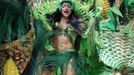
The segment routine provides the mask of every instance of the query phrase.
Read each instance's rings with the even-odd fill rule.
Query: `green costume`
[[[76,75],[85,75],[84,72],[84,66],[83,61],[82,61],[80,56],[79,55],[76,50],[64,50],[66,51],[54,52],[50,53],[48,56],[44,57],[44,62],[43,60],[44,63],[42,67],[47,70],[49,69],[50,71],[53,70],[53,72],[54,70],[53,75],[64,75],[65,70],[67,69],[67,65],[70,64],[71,64],[73,68]]]
[[[44,20],[45,19],[42,17],[41,17],[45,22],[45,24],[44,24],[46,28],[43,29],[48,32],[44,34],[46,35],[44,37],[46,41],[44,44],[45,46],[45,50],[47,50],[46,53],[47,51],[47,55],[43,55],[45,56],[41,59],[41,61],[42,59],[41,64],[39,64],[41,67],[42,71],[50,69],[48,70],[54,70],[53,73],[53,75],[63,75],[64,72],[67,68],[67,64],[71,64],[74,70],[76,75],[85,75],[84,72],[85,74],[84,67],[84,60],[83,62],[79,54],[79,50],[74,50],[76,49],[70,50],[66,50],[61,52],[61,51],[59,52],[53,48],[52,43],[52,38],[55,36],[60,35],[64,35],[70,38],[73,45],[74,45],[78,36],[82,35],[80,31],[75,28],[70,24],[69,27],[65,28],[67,29],[62,29],[59,27],[59,23],[58,22],[54,23],[52,20],[52,22],[48,22],[52,19],[44,18],[46,19]],[[61,8],[61,1],[60,4],[58,5],[59,11]],[[36,17],[36,20],[39,20],[40,17]],[[72,1],[68,1],[72,4],[73,4]],[[45,25],[48,23],[48,26]],[[36,15],[35,12],[34,15]],[[35,21],[38,22],[40,21]],[[69,0],[65,0],[67,1]],[[48,28],[49,26],[49,30]],[[77,43],[79,43],[78,41]]]
[[[113,34],[116,33],[117,23],[115,16],[122,16],[121,12],[115,7],[110,7],[110,9],[108,11],[108,18],[106,19],[102,18],[102,15],[103,7],[98,7],[96,11],[94,13],[93,10],[89,11],[91,7],[92,3],[94,3],[94,0],[90,1],[87,1],[90,3],[81,3],[81,1],[72,0],[76,3],[72,3],[74,7],[74,12],[83,17],[84,19],[85,28],[84,31],[81,35],[82,36],[80,44],[80,50],[76,51],[71,51],[67,52],[65,51],[64,53],[56,52],[48,54],[48,56],[44,56],[44,58],[42,58],[46,64],[42,64],[45,65],[41,67],[44,69],[48,69],[47,68],[53,69],[52,66],[56,66],[57,70],[54,71],[59,72],[61,72],[57,74],[62,74],[63,72],[63,65],[67,65],[62,63],[68,63],[72,58],[73,57],[79,54],[82,56],[84,64],[84,66],[85,74],[82,75],[111,75],[112,73],[112,69],[119,69],[119,67],[122,67],[126,59],[123,58],[125,56],[123,53],[120,55],[117,54],[119,53],[114,51],[117,51],[119,42],[117,44],[117,39],[112,39],[109,37],[114,36],[115,38],[116,34]],[[50,5],[57,5],[55,4],[56,0],[55,2],[48,2],[44,3],[45,6],[41,8],[34,11],[34,15],[36,18],[36,20],[41,20],[43,24],[44,28],[44,29],[46,33],[44,37],[47,42],[45,42],[45,50],[50,50],[50,51],[54,50],[50,44],[51,44],[50,41],[47,36],[52,35],[53,35],[53,29],[47,21],[49,20],[45,18],[44,19],[44,15],[50,13],[50,14],[54,12],[56,8],[53,6]],[[68,58],[59,63],[57,63],[59,59],[62,56]],[[59,30],[58,34],[66,33],[66,29],[65,31],[61,31]],[[112,34],[114,35],[109,35],[109,33],[114,33]],[[127,6],[130,6],[131,1]],[[67,31],[67,34],[70,33],[70,31]],[[119,57],[116,58],[116,55],[120,57],[118,58]],[[120,58],[124,60],[118,61],[121,59]],[[129,57],[127,58],[129,58],[133,56],[133,55]],[[117,61],[115,61],[115,59],[119,60]],[[98,62],[100,60],[103,62]],[[53,57],[57,57],[58,58],[53,58]],[[49,61],[48,58],[51,58]],[[131,59],[128,61],[132,60],[134,59]],[[74,66],[74,68],[76,67],[78,66]],[[77,74],[77,70],[75,71]],[[79,69],[80,67],[78,68],[75,69]],[[51,9],[51,10],[49,9],[50,7]],[[122,38],[120,38],[121,40],[122,40]],[[125,41],[128,42],[128,41],[129,40]],[[131,45],[130,49],[132,47]],[[111,59],[114,58],[114,60]],[[54,64],[51,64],[52,62]],[[106,67],[107,65],[108,67],[108,68]],[[129,56],[129,51],[128,54]],[[113,53],[114,55],[111,54]],[[122,45],[121,43],[120,45]],[[98,54],[98,58],[97,56]],[[50,61],[51,63],[49,63]],[[114,62],[114,66],[113,64]],[[78,73],[77,75],[79,75]],[[99,19],[100,18],[102,19]],[[111,60],[113,61],[110,61]]]
[[[113,71],[113,68],[115,71],[115,69],[119,71],[125,68],[127,68],[128,71],[132,71],[134,68],[134,61],[133,63],[134,51],[133,49],[134,45],[133,30],[133,26],[128,25],[123,31],[124,32],[116,32],[117,26],[116,16],[122,16],[121,12],[115,7],[111,7],[109,11],[108,12],[108,18],[103,20],[102,15],[103,7],[98,7],[94,12],[94,3],[100,3],[95,1],[98,1],[96,0],[66,0],[71,2],[73,7],[74,12],[78,14],[79,16],[83,18],[85,27],[83,34],[71,27],[68,28],[64,30],[59,29],[56,25],[52,26],[48,21],[48,18],[46,18],[46,14],[52,14],[56,9],[57,8],[61,9],[61,0],[59,2],[56,0],[4,0],[0,0],[0,10],[2,10],[0,15],[0,33],[1,31],[0,40],[0,44],[7,42],[11,43],[10,42],[16,39],[18,39],[27,33],[30,29],[29,20],[30,10],[32,14],[33,12],[35,33],[36,34],[35,39],[35,43],[32,55],[31,61],[24,72],[27,74],[21,74],[24,75],[41,75],[41,72],[47,69],[50,70],[54,70],[53,75],[57,74],[62,75],[64,71],[62,70],[66,68],[67,64],[71,63],[73,68],[75,69],[75,71],[76,75],[111,75]],[[59,34],[63,34],[71,38],[73,45],[78,34],[80,35],[81,33],[80,49],[70,50],[66,50],[62,52],[60,52],[54,51],[50,37],[56,35],[61,35]],[[123,5],[124,5],[128,8],[134,8],[134,0],[123,0]],[[30,3],[29,3],[33,9],[31,11],[29,8],[26,1],[34,1]],[[57,31],[52,29],[56,27]],[[39,1],[43,2],[41,3],[41,5]],[[0,68],[1,71],[3,69],[1,68]],[[100,1],[102,0],[97,0]],[[101,22],[100,20],[101,17]]]
[[[85,75],[84,72],[85,74],[84,69],[84,60],[83,62],[77,50],[73,49],[71,49],[63,51],[59,51],[59,52],[56,50],[49,50],[50,48],[48,48],[48,50],[51,51],[47,54],[49,55],[44,56],[42,60],[42,70],[45,71],[43,70],[47,70],[49,69],[50,71],[53,70],[53,75],[64,75],[65,70],[67,69],[67,65],[70,64],[71,64],[74,70],[76,75]],[[50,40],[55,36],[60,35],[64,35],[72,39],[71,40],[71,41],[74,45],[77,35],[78,37],[79,31],[75,29],[70,25],[68,28],[64,29],[62,29],[60,28],[58,23],[54,24],[52,28],[53,30],[52,34],[48,37],[52,37],[48,39]],[[51,49],[55,49],[53,48],[51,48]],[[53,41],[48,41],[51,42]],[[50,46],[52,47],[52,45]]]

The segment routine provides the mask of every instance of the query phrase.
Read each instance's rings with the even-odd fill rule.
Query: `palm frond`
[[[2,34],[0,37],[0,42],[1,44],[3,40],[3,44],[4,42],[8,42],[16,39],[21,37],[23,35],[27,33],[27,32],[30,28],[29,21],[30,23],[29,18],[29,13],[30,15],[28,7],[24,7],[24,9],[23,9],[17,13],[12,11],[14,11],[13,9],[11,12],[10,8],[3,9],[2,14],[0,14],[1,15],[0,20],[0,25],[1,23],[0,28],[0,30]],[[24,10],[26,11],[23,11]]]

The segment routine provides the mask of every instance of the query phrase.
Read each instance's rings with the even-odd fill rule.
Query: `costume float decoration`
[[[12,57],[8,57],[10,58],[7,60],[6,61],[4,68],[4,75],[20,75],[19,72],[19,71]],[[14,55],[10,53],[12,52],[9,52],[10,56]]]
[[[62,69],[60,67],[61,64],[63,64],[64,62],[66,63],[66,62],[68,62],[68,60],[66,60],[66,59],[69,59],[66,57],[66,53],[64,53],[61,57],[56,57],[63,60],[63,61],[60,62],[60,61],[55,61],[56,59],[55,59],[56,55],[53,55],[54,56],[48,59],[44,59],[44,60],[41,59],[45,58],[47,56],[47,53],[52,52],[54,50],[51,43],[50,43],[51,40],[49,40],[49,36],[51,36],[53,34],[52,26],[56,26],[58,24],[50,25],[50,23],[48,23],[49,20],[48,18],[46,18],[47,16],[46,16],[47,14],[52,14],[56,9],[58,4],[58,5],[58,8],[61,8],[61,6],[58,5],[59,2],[58,1],[50,0],[50,1],[44,1],[44,3],[42,4],[42,6],[38,5],[38,3],[35,3],[35,7],[34,7],[33,14],[35,18],[35,21],[34,21],[35,26],[42,26],[44,31],[43,32],[44,34],[41,33],[41,36],[44,35],[44,37],[40,37],[40,38],[45,38],[43,39],[43,42],[44,40],[46,41],[44,43],[41,43],[39,42],[40,44],[44,44],[44,49],[40,49],[40,52],[38,51],[39,53],[37,54],[37,51],[35,51],[35,55],[38,55],[38,56],[35,61],[33,61],[33,65],[35,66],[33,70],[35,71],[30,71],[33,72],[34,74],[36,75],[36,74],[41,74],[41,69],[43,65],[42,65],[44,61],[44,62],[49,60],[51,60],[51,62],[53,62],[55,64],[60,66],[57,67],[57,70],[54,72],[54,75],[57,74],[57,75],[62,75]],[[81,17],[83,18],[84,21],[80,20],[80,22],[82,22],[85,23],[85,28],[87,28],[87,29],[85,29],[85,31],[83,32],[83,34],[82,34],[82,42],[81,42],[81,47],[80,50],[78,52],[82,57],[84,61],[83,60],[84,64],[88,64],[85,67],[82,67],[86,69],[79,69],[79,70],[77,70],[78,68],[82,66],[76,67],[74,63],[74,67],[76,68],[76,73],[77,73],[77,75],[81,75],[82,72],[83,70],[86,71],[86,75],[88,75],[88,68],[90,67],[88,66],[89,64],[92,65],[90,64],[90,59],[91,57],[90,56],[92,53],[93,48],[95,48],[95,43],[94,43],[94,39],[93,39],[94,37],[92,38],[90,37],[90,39],[89,38],[90,35],[92,35],[95,36],[95,38],[96,40],[99,40],[98,37],[96,37],[96,35],[94,35],[94,32],[89,35],[89,33],[90,31],[95,31],[95,29],[94,28],[92,28],[93,27],[92,22],[94,22],[94,20],[93,20],[93,14],[92,11],[89,11],[89,9],[92,7],[91,5],[93,5],[94,0],[92,0],[92,2],[90,1],[88,3],[85,3],[83,2],[82,4],[80,0],[73,0],[71,1],[73,5],[72,5],[74,9],[74,12],[77,14]],[[75,39],[75,35],[74,34],[72,34],[74,36],[72,38]],[[81,63],[80,61],[76,62],[77,64]],[[92,44],[90,45],[91,42],[94,43],[94,44]],[[43,54],[41,53],[45,52],[43,57]],[[100,42],[99,41],[97,41],[100,44]],[[77,57],[75,59],[78,59],[79,60]],[[85,75],[85,74],[82,74],[82,75]],[[33,58],[33,60],[35,59]],[[65,59],[64,61],[63,59]],[[40,60],[42,60],[41,62]],[[38,67],[35,67],[38,66]],[[85,5],[83,6],[83,5]],[[75,41],[73,40],[73,41]],[[87,45],[89,45],[87,46]],[[94,45],[92,46],[92,45]],[[42,51],[42,50],[44,50]],[[96,65],[98,65],[96,64]],[[62,1],[62,0],[61,0]],[[61,2],[60,2],[61,3]],[[40,35],[39,35],[40,36]],[[93,39],[93,40],[92,39]],[[39,50],[39,49],[38,49]],[[36,62],[35,62],[36,61]],[[55,63],[56,62],[56,63]],[[48,65],[49,66],[49,65]],[[32,69],[31,69],[32,70]],[[35,72],[35,73],[34,73]]]
[[[130,73],[131,75],[131,73],[134,69],[133,63],[134,64],[133,60],[134,60],[133,58],[134,54],[133,55],[134,50],[133,49],[134,45],[133,30],[133,18],[131,22],[130,20],[129,23],[125,26],[127,27],[123,26],[125,27],[121,29],[118,28],[121,26],[117,26],[118,24],[117,20],[118,21],[117,17],[120,16],[124,17],[121,14],[121,13],[116,5],[113,5],[113,6],[109,8],[107,14],[108,12],[107,16],[109,16],[106,18],[102,15],[104,17],[98,16],[102,18],[99,23],[99,29],[98,34],[99,32],[99,37],[102,43],[103,43],[103,47],[100,47],[97,49],[100,61],[101,61],[107,66],[108,66],[107,72],[105,71],[101,73],[104,75],[116,75],[116,71],[118,71],[121,73],[119,74],[128,75]],[[129,2],[128,0],[123,0],[123,2],[121,2],[127,6],[125,7],[129,8],[129,6],[131,6],[131,9],[133,5],[131,5],[133,2],[133,0],[130,0],[130,5]],[[104,6],[102,4],[102,7],[101,6],[97,8],[101,10],[102,9],[102,12],[106,11],[104,10]],[[106,0],[98,0],[98,1],[102,1],[102,2]],[[100,2],[96,2],[98,3]]]
[[[30,9],[28,5],[26,0],[0,0],[0,32],[1,32],[0,39],[0,74],[3,75],[18,75],[22,74],[27,65],[30,60],[34,43],[34,38],[35,40],[34,33],[34,29],[32,23],[32,19],[30,16]],[[13,55],[10,55],[11,54]]]
[[[115,47],[117,47],[116,42],[115,45],[116,46],[112,47],[111,47],[106,43],[109,43],[109,40],[111,40],[114,38],[110,39],[106,37],[110,34],[106,32],[109,31],[113,33],[116,33],[117,24],[117,20],[116,17],[121,16],[122,18],[122,15],[118,8],[114,7],[110,7],[110,6],[107,0],[100,0],[96,1],[92,0],[93,1],[88,1],[87,3],[79,1],[73,0],[74,5],[74,12],[81,16],[83,18],[85,27],[86,28],[82,35],[82,36],[79,53],[83,58],[84,60],[84,64],[86,65],[84,69],[86,72],[87,73],[83,75],[90,75],[88,74],[95,75],[108,75],[113,74],[112,70],[117,68],[117,66],[112,66],[110,65],[114,65],[108,62],[111,61],[106,59],[103,57],[110,54],[107,54],[109,50],[114,49],[113,51],[115,51]],[[44,2],[42,6],[38,5],[38,3],[35,3],[35,7],[33,11],[33,14],[35,18],[35,25],[42,26],[44,31],[43,30],[44,39],[41,41],[46,40],[48,41],[43,43],[45,47],[40,49],[41,50],[45,50],[38,53],[37,52],[39,51],[34,51],[35,55],[39,55],[38,56],[33,64],[34,66],[38,66],[40,67],[34,67],[34,71],[31,71],[31,73],[37,71],[35,74],[41,74],[41,70],[42,66],[41,65],[39,66],[39,64],[44,64],[42,63],[44,62],[40,63],[40,61],[43,57],[43,53],[42,55],[41,52],[46,52],[44,56],[46,56],[48,52],[54,49],[53,48],[51,45],[50,40],[48,40],[48,37],[53,34],[53,31],[49,23],[48,24],[48,20],[46,14],[52,13],[55,11],[57,3],[53,0],[54,1],[44,1]],[[96,3],[95,5],[97,6],[96,10],[95,11],[90,8],[94,5],[94,4],[92,3]],[[59,67],[58,70],[54,73],[57,74],[62,74],[61,70]],[[106,67],[106,65],[111,67],[114,69],[110,69]],[[119,35],[117,34],[113,34],[114,37]],[[100,59],[103,63],[97,61],[99,61]],[[102,3],[102,7],[101,4],[96,4],[98,3]],[[115,64],[118,64],[118,62],[115,62]],[[116,41],[117,39],[113,41],[115,42]],[[42,44],[39,41],[40,45]],[[51,60],[53,59],[55,58],[51,58]],[[123,56],[118,55],[121,57]],[[102,19],[101,20],[101,21],[98,20]],[[98,57],[95,56],[99,55],[98,56]],[[102,1],[100,2],[97,1]],[[107,31],[105,32],[102,31]],[[40,39],[42,38],[41,36]],[[44,17],[45,15],[46,17]],[[47,51],[48,49],[49,51]],[[99,56],[99,60],[98,59]],[[60,61],[59,63],[61,63]],[[109,49],[110,48],[112,49]],[[104,53],[106,54],[103,54]]]
[[[125,27],[121,30],[117,32],[118,28],[119,28],[118,23],[118,16],[123,16],[119,10],[120,7],[112,6],[109,5],[108,0],[88,0],[84,2],[80,0],[72,0],[75,14],[76,13],[81,17],[85,26],[85,29],[82,35],[80,46],[80,50],[77,52],[80,54],[84,61],[85,67],[81,70],[85,70],[87,72],[86,73],[82,75],[114,75],[115,70],[120,72],[123,74],[127,75],[127,73],[132,71],[133,69],[133,20],[128,23],[126,27]],[[47,16],[45,15],[50,14],[51,14],[55,11],[58,6],[57,7],[58,1],[56,0],[50,0],[44,1],[40,0],[36,1],[32,1],[33,5],[31,8],[33,13],[34,19],[34,27],[32,25],[30,29],[29,20],[29,10],[26,3],[26,9],[25,8],[25,4],[21,6],[20,2],[15,0],[12,2],[9,0],[0,0],[1,5],[0,10],[6,9],[2,12],[0,12],[4,17],[0,16],[0,28],[4,28],[5,29],[0,29],[0,32],[2,32],[2,34],[7,34],[4,36],[0,36],[0,57],[6,57],[5,59],[0,58],[0,60],[4,61],[4,63],[0,61],[0,70],[2,75],[4,74],[2,72],[7,73],[6,68],[7,67],[5,63],[5,62],[7,63],[14,64],[13,60],[10,59],[12,59],[10,55],[9,53],[8,55],[9,50],[13,52],[14,53],[13,57],[18,69],[20,74],[22,73],[28,75],[41,75],[43,63],[46,60],[42,60],[49,52],[53,50],[52,43],[50,43],[49,36],[53,34],[53,32],[52,28],[48,22]],[[133,4],[134,0],[123,0],[123,4],[129,9],[133,9],[134,5]],[[26,62],[17,65],[17,60],[16,62],[15,58],[19,58],[27,60]],[[55,70],[55,74],[59,74],[57,75],[63,74],[59,66],[56,72]],[[30,59],[32,50],[33,49],[32,57],[30,62],[26,68],[26,66]],[[1,4],[3,3],[7,5],[8,3],[11,7],[10,8],[3,5]],[[24,15],[23,17],[16,16],[16,12],[18,15],[18,11],[20,15]],[[35,37],[34,39],[34,34],[33,27],[36,29],[35,30]],[[22,69],[20,66],[24,64],[25,65]],[[96,6],[95,10],[93,9],[94,5]],[[5,70],[3,71],[4,65],[5,64]],[[96,4],[98,3],[102,3],[102,7],[101,4]],[[7,33],[4,31],[8,30]],[[14,18],[16,22],[14,23]],[[3,53],[7,55],[4,56]],[[17,73],[17,69],[15,67],[16,71]],[[24,8],[26,11],[23,11]],[[26,12],[24,13],[20,13],[21,12]],[[16,27],[13,27],[14,24]],[[22,55],[23,56],[18,56],[18,55]],[[98,61],[102,61],[103,62],[98,62]],[[26,23],[23,25],[21,24]],[[27,30],[22,30],[25,29]],[[18,40],[15,39],[17,38]]]

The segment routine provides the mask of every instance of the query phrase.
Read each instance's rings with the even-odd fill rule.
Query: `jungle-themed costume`
[[[80,51],[75,49],[79,49],[77,45],[76,47],[78,48],[72,48],[68,49],[68,48],[64,50],[60,51],[61,50],[55,50],[60,48],[58,46],[58,48],[54,46],[59,42],[54,40],[59,36],[69,37],[70,38],[73,45],[81,43],[76,39],[81,39],[77,37],[80,37],[82,35],[80,30],[76,29],[78,28],[75,28],[79,26],[74,27],[74,26],[70,24],[66,27],[68,28],[63,29],[61,28],[59,23],[58,22],[54,22],[53,20],[57,20],[56,19],[48,18],[48,21],[51,21],[49,24],[49,25],[52,29],[51,31],[47,31],[49,32],[44,34],[47,34],[46,40],[47,38],[47,43],[45,43],[45,49],[49,51],[47,55],[43,55],[45,56],[41,59],[41,63],[38,65],[41,66],[41,70],[43,71],[48,70],[53,71],[53,74],[51,75],[64,75],[68,66],[68,64],[71,64],[74,70],[76,75],[84,75],[84,63],[79,55],[78,51]],[[58,10],[61,10],[61,6],[58,8]],[[65,1],[68,2],[73,3],[70,1]],[[56,41],[54,42],[52,44],[52,41]],[[59,16],[61,15],[57,15],[55,16]],[[52,48],[48,48],[48,46],[50,47]],[[63,38],[59,39],[62,40],[62,39]],[[61,5],[61,2],[60,4]]]
[[[21,53],[22,56],[19,56],[19,60],[12,59],[11,57],[7,60],[5,64],[4,63],[0,64],[0,68],[1,74],[8,75],[12,74],[15,75],[21,74],[24,75],[41,75],[42,70],[54,70],[53,74],[55,74],[62,75],[64,71],[63,70],[67,63],[71,63],[74,69],[75,69],[76,75],[113,75],[115,70],[116,71],[125,72],[124,75],[127,75],[127,72],[131,72],[134,70],[133,61],[134,54],[133,53],[134,42],[133,33],[133,22],[129,22],[127,26],[121,29],[123,30],[119,31],[118,32],[117,20],[118,16],[122,16],[120,12],[117,8],[113,6],[109,6],[108,0],[85,0],[88,2],[86,2],[79,0],[72,0],[72,3],[74,7],[74,12],[76,13],[83,18],[85,27],[86,28],[82,34],[81,35],[80,49],[71,49],[64,51],[60,52],[56,51],[53,51],[52,43],[50,42],[49,37],[54,35],[54,30],[52,29],[56,27],[58,28],[56,23],[52,24],[48,23],[48,18],[44,15],[48,14],[52,14],[55,10],[57,6],[57,0],[41,1],[40,2],[36,1],[35,2],[32,8],[32,5],[30,6],[32,10],[30,11],[32,12],[34,17],[35,39],[33,35],[30,35],[33,39],[29,39],[29,34],[25,39],[25,37],[21,39],[21,41],[16,42],[12,39],[18,38],[27,33],[24,33],[29,30],[29,8],[28,10],[26,6],[29,1],[25,1],[24,5],[19,1],[21,0],[14,0],[12,4],[12,0],[0,0],[0,4],[5,3],[6,5],[10,4],[10,7],[5,7],[9,9],[0,12],[4,17],[0,16],[0,32],[4,35],[0,35],[0,54],[3,55],[3,50],[8,52],[11,48],[7,49],[3,48],[5,44],[3,46],[3,42],[5,43],[6,42],[12,46],[13,46],[12,51],[15,55],[13,57],[18,59],[17,55]],[[75,33],[70,35],[78,34],[80,34],[71,27],[63,31],[59,29],[58,30],[60,31],[56,32],[55,30],[55,35],[60,34],[65,34],[71,33]],[[125,5],[127,9],[134,8],[134,3],[133,5],[134,0],[120,0],[118,1],[123,1],[123,5]],[[0,10],[1,10],[6,6],[2,5],[1,4]],[[30,63],[29,63],[28,63],[30,58],[31,56],[31,51],[32,53],[32,57]],[[75,38],[76,37],[71,37],[73,42],[74,42]],[[20,61],[24,59],[28,60],[26,62]],[[17,63],[17,61],[19,61],[24,62],[22,63]],[[95,10],[93,6],[97,6]],[[9,68],[10,66],[14,66],[10,69]],[[94,4],[96,3],[103,3],[101,4]],[[0,55],[0,62],[2,57]],[[84,67],[80,64],[83,64],[84,62]],[[34,44],[33,45],[33,40],[35,40]],[[19,49],[17,47],[23,47]],[[5,66],[2,69],[1,66]],[[24,63],[25,66],[23,67],[22,67]],[[11,19],[10,17],[6,15],[10,15]],[[61,62],[61,59],[65,59],[63,60]],[[27,62],[28,66],[26,68]],[[84,74],[80,73],[84,72]],[[60,6],[57,7],[60,8]],[[25,9],[25,11],[22,10]],[[20,11],[21,8],[21,13]],[[14,10],[16,11],[11,11]],[[26,39],[27,41],[24,40]]]
[[[50,35],[53,35],[53,27],[57,27],[58,24],[55,23],[55,24],[52,23],[52,27],[51,27],[50,23],[47,22],[49,20],[46,17],[43,16],[49,13],[52,14],[55,11],[56,8],[53,7],[57,7],[57,6],[53,6],[58,4],[55,4],[57,1],[45,1],[44,6],[42,6],[39,8],[39,6],[36,7],[33,12],[35,18],[34,24],[36,29],[35,29],[37,33],[36,33],[36,36],[38,41],[37,43],[37,47],[36,46],[33,55],[34,55],[33,58],[35,57],[36,58],[37,57],[37,59],[36,60],[33,60],[35,67],[33,67],[34,68],[33,71],[30,72],[30,74],[27,75],[35,75],[41,74],[41,73],[43,69],[54,70],[53,74],[60,74],[62,75],[64,73],[63,69],[65,64],[71,61],[78,61],[79,57],[77,57],[72,59],[72,57],[81,56],[84,63],[84,74],[83,75],[112,75],[115,69],[115,70],[120,71],[120,68],[118,68],[122,66],[122,64],[124,65],[124,63],[119,64],[117,68],[115,64],[117,64],[123,61],[124,62],[126,60],[126,57],[125,60],[122,60],[118,62],[115,62],[115,60],[112,60],[112,58],[117,57],[117,61],[119,60],[120,58],[117,57],[118,56],[124,59],[123,57],[127,55],[122,56],[122,54],[116,54],[116,52],[115,51],[118,51],[117,49],[119,48],[117,46],[120,43],[116,41],[117,39],[114,38],[114,42],[111,43],[111,42],[108,41],[113,40],[109,38],[111,36],[113,35],[114,37],[118,35],[115,34],[117,29],[117,22],[115,17],[122,16],[118,8],[111,6],[109,4],[107,0],[99,0],[96,2],[94,0],[88,1],[88,3],[81,3],[82,2],[73,0],[74,2],[73,6],[74,6],[74,12],[81,16],[84,18],[84,23],[86,28],[82,34],[81,42],[80,42],[80,50],[68,50],[63,52],[52,51],[51,50],[54,50],[49,39],[48,38]],[[80,60],[79,62],[75,63],[73,66],[77,70],[75,71],[76,75],[79,75],[80,73],[77,72],[78,71],[81,72],[83,69],[82,70],[83,66],[82,67],[77,67],[81,62]],[[94,3],[102,3],[102,6],[100,6],[100,4],[97,5],[97,4],[95,5],[98,6],[95,11],[91,10],[92,7],[94,5]],[[61,31],[60,33],[57,32],[57,33],[54,34],[63,34],[66,33],[66,31]],[[115,48],[110,46],[109,43],[112,44],[113,46],[116,45]],[[115,53],[114,55],[118,55],[116,57],[115,56],[114,57],[112,56],[113,55],[112,52]],[[41,52],[45,52],[46,51],[46,54],[43,55]],[[41,39],[44,34],[44,38],[43,39]],[[42,42],[44,39],[46,42]],[[60,59],[66,59],[61,61]],[[37,53],[36,52],[39,52],[37,57]],[[38,51],[40,47],[40,52]],[[49,50],[50,52],[48,52],[46,50]],[[113,62],[115,63],[113,67]],[[125,5],[128,6],[128,4]],[[99,62],[99,61],[102,61],[102,62]],[[120,50],[119,53],[121,52]],[[100,2],[98,2],[98,1],[100,1]],[[60,29],[58,31],[60,31]],[[121,40],[120,42],[122,42]],[[55,57],[57,57],[56,59]],[[68,33],[68,30],[67,33]],[[106,36],[109,36],[109,37]],[[38,43],[41,42],[41,43]],[[63,57],[63,58],[60,58]],[[80,68],[80,71],[79,71]]]

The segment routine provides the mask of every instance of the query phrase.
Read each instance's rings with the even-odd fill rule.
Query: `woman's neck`
[[[63,21],[67,23],[69,22],[69,18],[63,17],[61,17],[61,21]]]

